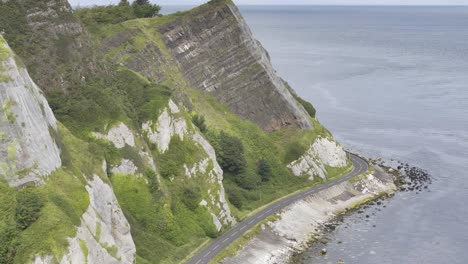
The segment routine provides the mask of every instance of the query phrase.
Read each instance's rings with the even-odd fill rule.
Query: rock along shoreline
[[[361,175],[312,195],[291,205],[278,214],[278,220],[261,226],[261,232],[247,243],[235,256],[225,258],[221,263],[236,264],[262,263],[266,264],[279,263],[288,263],[310,247],[312,243],[319,242],[322,235],[334,229],[337,217],[342,217],[347,213],[366,203],[382,197],[388,197],[394,194],[399,188],[401,180],[399,171],[380,165],[373,164],[373,169]]]

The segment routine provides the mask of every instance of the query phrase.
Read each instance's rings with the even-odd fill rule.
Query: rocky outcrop
[[[326,138],[318,138],[305,153],[305,154],[295,161],[291,162],[288,166],[296,176],[309,176],[309,179],[313,180],[315,176],[318,176],[324,180],[326,179],[327,170],[325,166],[339,168],[347,166],[347,155],[343,148],[333,140]]]
[[[214,1],[200,8],[193,10],[189,16],[184,16],[174,20],[159,28],[160,33],[163,34],[163,40],[177,62],[190,86],[212,95],[221,102],[227,104],[233,112],[256,123],[265,130],[270,131],[286,127],[310,128],[312,125],[306,112],[296,101],[272,67],[269,56],[259,42],[255,39],[240,13],[233,3],[226,1]]]
[[[173,135],[178,135],[181,140],[183,140],[184,136],[187,132],[187,124],[184,117],[179,115],[180,111],[179,109],[171,99],[169,102],[169,108],[165,108],[163,112],[159,117],[157,123],[157,128],[155,132],[153,128],[154,126],[152,121],[148,121],[143,124],[142,129],[152,143],[156,144],[160,152],[164,153],[169,147],[170,141]]]
[[[81,216],[81,226],[78,228],[76,237],[68,239],[70,244],[68,253],[62,259],[60,263],[64,264],[68,263],[72,264],[91,263],[134,263],[135,259],[136,249],[130,231],[130,227],[120,207],[111,187],[95,175],[93,179],[88,182],[87,190],[89,194],[90,202],[89,209]]]
[[[134,136],[132,132],[124,123],[120,123],[120,124],[116,126],[111,128],[106,135],[99,133],[95,132],[94,135],[98,138],[104,139],[108,140],[112,142],[116,148],[120,149],[125,147],[127,145],[133,147],[135,147],[135,141]]]
[[[113,173],[128,174],[132,175],[136,174],[136,173],[138,169],[134,163],[130,160],[126,159],[123,159],[120,164],[120,165],[111,169],[112,174]]]
[[[202,147],[208,156],[209,160],[214,167],[208,172],[208,174],[212,183],[216,183],[217,188],[217,192],[215,193],[210,190],[209,194],[211,201],[212,206],[216,207],[218,211],[216,215],[212,213],[214,223],[217,227],[219,232],[221,228],[219,224],[222,221],[223,224],[227,226],[232,226],[236,224],[236,221],[232,215],[228,204],[225,196],[225,192],[223,182],[223,172],[221,168],[216,159],[216,154],[214,148],[210,145],[208,141],[202,137],[199,133],[195,133],[192,138],[196,142]],[[207,202],[205,206],[206,206],[210,209]]]
[[[232,215],[226,198],[223,183],[223,172],[216,159],[215,150],[205,138],[198,132],[189,129],[188,122],[180,109],[171,99],[167,106],[159,117],[157,123],[154,124],[150,121],[144,123],[142,128],[149,141],[155,144],[159,151],[163,153],[169,149],[172,136],[178,136],[181,140],[187,138],[194,144],[201,148],[205,155],[204,157],[194,164],[185,164],[184,167],[187,180],[197,177],[204,177],[206,180],[205,188],[209,199],[201,201],[201,205],[206,207],[213,217],[213,222],[219,231],[223,226],[231,226],[237,222]]]
[[[304,250],[308,242],[312,235],[318,235],[316,230],[320,230],[323,225],[334,218],[338,214],[360,202],[378,195],[382,193],[393,193],[396,189],[393,180],[393,176],[385,172],[382,168],[376,167],[374,173],[366,175],[362,178],[354,182],[350,180],[324,190],[305,199],[295,203],[287,208],[279,214],[279,220],[269,223],[263,227],[263,231],[249,242],[233,257],[225,259],[222,263],[229,264],[262,264],[287,263],[293,252]]]
[[[16,187],[29,183],[42,184],[43,180],[61,165],[60,152],[52,134],[57,132],[56,120],[46,100],[36,85],[31,79],[26,69],[18,65],[15,60],[12,52],[0,35],[0,48],[8,53],[0,63],[3,70],[4,81],[0,81],[0,116],[0,180],[6,180],[10,186]]]

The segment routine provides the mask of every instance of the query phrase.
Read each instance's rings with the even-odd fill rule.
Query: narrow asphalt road
[[[270,205],[257,213],[241,222],[235,227],[218,238],[213,242],[188,261],[187,264],[206,264],[219,253],[228,246],[240,237],[247,231],[263,220],[299,200],[303,199],[310,195],[317,193],[332,186],[342,183],[353,177],[363,173],[368,170],[368,163],[363,159],[351,153],[349,155],[353,163],[354,167],[352,171],[340,178],[326,183],[289,197],[287,197]]]

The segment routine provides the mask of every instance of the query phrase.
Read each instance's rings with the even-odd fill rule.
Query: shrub
[[[262,182],[266,182],[270,180],[272,176],[272,170],[270,164],[265,160],[260,160],[257,164],[257,172],[261,177]]]
[[[243,199],[242,195],[239,190],[238,190],[235,188],[226,188],[226,190],[228,197],[230,203],[236,207],[236,208],[241,209],[243,204]]]
[[[238,138],[229,135],[222,131],[219,136],[217,154],[217,158],[219,163],[223,170],[233,173],[240,173],[244,171],[246,167],[246,160],[244,156],[244,148],[242,142]]]
[[[0,229],[0,264],[9,264],[14,263],[14,260],[16,253],[17,248],[19,244],[18,239],[18,232],[14,226],[10,226],[6,225],[3,229]]]
[[[313,105],[309,102],[297,96],[296,95],[296,100],[300,103],[311,117],[314,118],[316,117],[316,110]]]
[[[192,117],[192,121],[194,125],[198,127],[201,132],[204,133],[207,131],[207,127],[205,123],[205,116],[195,115]]]
[[[288,163],[289,163],[298,159],[304,154],[307,149],[307,148],[299,143],[300,142],[294,141],[296,142],[293,142],[289,145],[285,155],[285,162]]]
[[[160,6],[149,3],[149,1],[134,1],[132,5],[129,4],[128,1],[121,1],[118,5],[96,6],[89,8],[81,8],[75,11],[77,15],[82,22],[89,26],[95,24],[117,24],[126,21],[139,18],[144,18],[157,16],[161,10]]]
[[[15,215],[15,220],[19,229],[23,230],[27,228],[35,222],[39,218],[41,210],[43,206],[43,203],[40,197],[29,188],[19,191],[16,196],[17,204]]]
[[[182,200],[184,204],[185,204],[187,208],[193,211],[193,210],[197,209],[198,206],[201,201],[201,191],[199,187],[192,187],[190,188],[185,188],[183,192],[183,196]]]

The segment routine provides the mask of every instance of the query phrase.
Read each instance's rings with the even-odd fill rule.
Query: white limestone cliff
[[[223,226],[231,226],[237,223],[232,215],[226,198],[223,183],[223,172],[216,159],[215,150],[203,136],[198,132],[189,130],[187,122],[180,109],[171,99],[169,104],[158,118],[158,122],[154,124],[150,121],[144,123],[142,128],[149,140],[156,145],[159,151],[163,153],[168,150],[171,138],[176,134],[181,140],[185,137],[190,139],[202,149],[206,153],[206,157],[194,164],[189,164],[184,166],[187,178],[202,177],[208,176],[206,185],[209,199],[202,201],[201,205],[206,207],[213,217],[213,222],[219,231]]]
[[[0,60],[0,65],[3,70],[2,74],[3,78],[0,83],[0,178],[6,180],[10,186],[17,187],[29,183],[42,184],[47,176],[61,166],[60,151],[51,133],[56,132],[57,128],[56,120],[46,100],[39,89],[30,77],[26,69],[16,63],[13,53],[0,35],[0,45],[9,52],[7,59]]]
[[[98,138],[105,139],[111,141],[114,145],[115,147],[119,149],[123,148],[127,145],[133,147],[135,147],[135,141],[134,136],[131,130],[123,123],[119,123],[117,126],[113,127],[108,131],[107,135],[102,134],[96,132],[92,134]]]
[[[339,167],[339,168],[347,166],[347,157],[346,153],[342,147],[334,141],[327,138],[317,138],[315,141],[305,153],[305,154],[298,159],[290,163],[288,166],[296,176],[301,176],[305,175],[309,177],[312,181],[316,175],[326,181],[327,170],[325,166],[335,167]]]
[[[88,186],[86,186],[90,199],[90,204],[87,210],[81,217],[81,226],[78,228],[76,237],[68,239],[70,244],[68,253],[61,260],[60,264],[103,263],[134,263],[136,250],[130,231],[130,226],[126,219],[110,186],[102,181],[99,176],[94,175],[93,179],[88,181]]]

